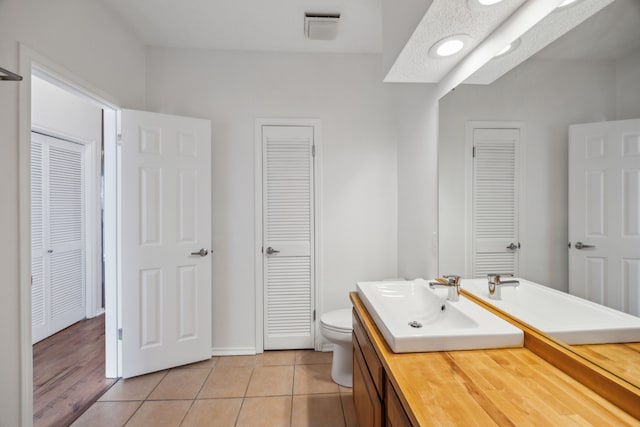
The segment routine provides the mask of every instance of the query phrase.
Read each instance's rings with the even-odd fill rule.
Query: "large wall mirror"
[[[440,100],[439,136],[439,271],[443,274],[459,274],[465,277],[481,277],[486,271],[511,268],[514,261],[487,256],[476,266],[472,265],[473,251],[485,244],[512,245],[512,253],[516,254],[515,275],[564,292],[569,292],[570,258],[576,242],[569,248],[569,227],[574,218],[569,218],[571,193],[569,189],[569,126],[576,124],[640,119],[640,0],[615,0],[575,28],[488,85],[463,84]],[[516,214],[502,210],[503,198],[514,197],[508,192],[491,198],[483,209],[488,231],[484,234],[472,234],[470,216],[474,198],[485,197],[484,193],[470,194],[470,182],[505,167],[503,159],[515,154],[496,151],[491,154],[483,170],[475,176],[469,159],[473,154],[469,141],[474,139],[474,123],[489,129],[513,128],[517,130],[518,148],[512,166],[520,176],[516,189]],[[571,346],[576,352],[640,388],[640,344],[619,344],[613,353],[599,352],[597,346]],[[623,290],[619,301],[607,300],[607,289],[603,291],[604,304],[640,316],[640,238],[631,241],[633,255],[628,258],[625,273],[628,287]],[[631,223],[640,224],[640,173],[634,173],[625,185],[636,189],[624,197],[635,197],[635,205],[626,214],[632,213]],[[629,136],[629,151],[637,150],[631,168],[640,171],[640,133]],[[499,236],[499,227],[507,222],[518,234],[504,236],[514,241],[485,242],[482,238]],[[613,271],[601,270],[599,274],[605,280]],[[502,134],[493,133],[491,138],[503,138]],[[544,312],[547,307],[529,307]],[[624,185],[620,183],[606,183],[602,185]],[[506,132],[504,138],[514,138]]]

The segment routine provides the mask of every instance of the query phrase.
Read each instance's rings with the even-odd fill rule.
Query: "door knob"
[[[270,255],[272,254],[276,254],[280,252],[280,251],[275,249],[271,247],[269,247],[266,249],[266,253]]]
[[[518,243],[517,245],[512,242],[511,244],[506,247],[507,249],[511,250],[515,250],[520,248],[520,244]]]
[[[199,256],[204,257],[208,255],[208,250],[203,248],[202,247],[199,251],[195,252],[191,252],[191,254],[189,255],[195,256]]]
[[[581,242],[576,242],[576,245],[575,243],[574,247],[579,250],[589,248],[595,248],[595,245],[588,245],[584,244]]]

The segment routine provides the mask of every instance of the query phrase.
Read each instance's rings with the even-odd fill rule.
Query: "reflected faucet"
[[[498,274],[493,273],[487,274],[489,293],[489,298],[495,300],[501,300],[501,290],[503,286],[519,287],[519,281],[514,279],[515,280],[501,280],[501,277],[505,276],[508,277],[513,277],[513,274]]]
[[[448,293],[447,300],[455,302],[459,301],[460,289],[460,276],[454,275],[447,275],[442,277],[444,279],[438,279],[434,282],[429,282],[429,288],[444,287],[448,288]]]

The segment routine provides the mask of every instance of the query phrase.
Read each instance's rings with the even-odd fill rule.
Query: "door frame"
[[[20,414],[21,426],[31,426],[33,422],[33,363],[31,304],[31,135],[32,128],[31,107],[31,78],[32,72],[70,92],[90,100],[103,108],[105,116],[103,134],[105,149],[105,174],[116,170],[116,155],[117,125],[116,116],[119,106],[109,95],[94,87],[61,66],[23,44],[19,43],[18,59],[19,63],[19,72],[24,78],[18,89],[19,104],[18,109],[18,198],[19,226],[18,230],[19,252],[19,302]],[[118,351],[117,328],[117,287],[118,267],[116,261],[105,265],[105,327],[106,377],[117,377],[117,355]],[[116,188],[116,176],[113,172],[105,182],[105,208],[104,237],[104,258],[117,260]]]
[[[314,266],[314,296],[316,317],[314,321],[314,348],[318,351],[322,350],[322,337],[318,321],[323,305],[322,297],[323,293],[322,278],[322,214],[322,131],[321,120],[317,118],[256,118],[255,125],[254,174],[255,178],[254,191],[255,200],[254,251],[255,287],[255,336],[255,347],[256,353],[262,353],[264,349],[264,288],[263,255],[262,251],[263,243],[263,171],[262,126],[309,126],[313,128],[315,150],[314,167]]]
[[[526,191],[526,182],[525,178],[526,168],[526,124],[522,121],[466,121],[465,152],[465,203],[464,207],[465,215],[464,245],[465,269],[464,276],[470,278],[472,273],[473,247],[473,163],[473,135],[475,129],[518,129],[520,134],[519,147],[518,208],[518,236],[521,241],[527,242],[526,230],[521,225],[526,223],[525,197]],[[519,270],[521,277],[525,267],[526,243],[523,249],[519,249]]]

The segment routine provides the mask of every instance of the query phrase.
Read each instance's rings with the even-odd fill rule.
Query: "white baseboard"
[[[244,355],[256,355],[257,353],[255,347],[242,347],[238,348],[212,348],[212,356],[223,356]]]

